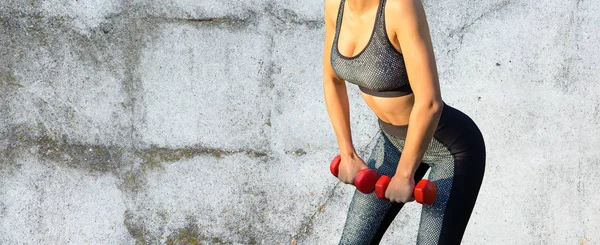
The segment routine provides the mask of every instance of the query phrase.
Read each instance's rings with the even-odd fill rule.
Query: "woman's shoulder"
[[[394,29],[403,25],[415,22],[420,20],[419,16],[424,12],[423,7],[421,0],[387,0],[385,8],[386,21],[392,23]]]
[[[325,9],[337,9],[340,5],[342,0],[325,0]],[[337,13],[337,10],[336,11]]]
[[[325,0],[324,14],[326,19],[330,20],[335,22],[335,21],[337,18],[338,13],[340,5],[342,0]]]
[[[422,4],[421,0],[386,0],[386,13],[389,13],[395,15],[393,16],[402,17],[400,16],[396,16],[398,15],[414,13]]]

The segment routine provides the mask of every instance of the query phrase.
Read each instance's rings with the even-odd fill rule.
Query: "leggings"
[[[422,179],[426,172],[431,169],[428,179],[437,185],[438,190],[435,202],[431,206],[423,204],[417,239],[418,245],[439,244],[459,245],[461,241],[476,200],[483,179],[486,157],[483,136],[474,122],[466,115],[460,111],[445,104],[434,135],[415,174],[415,183]],[[341,239],[339,244],[378,244],[387,229],[404,204],[378,199],[374,193],[366,194],[355,191],[347,216]],[[366,162],[369,168],[374,169],[381,175],[394,176],[405,141],[408,125],[394,126],[379,119],[380,133],[370,156]]]

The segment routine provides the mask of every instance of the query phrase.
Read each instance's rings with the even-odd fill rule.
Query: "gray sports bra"
[[[339,52],[338,45],[338,40],[343,14],[345,0],[341,0],[340,6],[337,18],[336,31],[332,47],[330,59],[332,67],[339,77],[353,84],[358,85],[361,91],[368,94],[380,97],[397,97],[412,94],[412,90],[409,83],[404,61],[403,55],[394,48],[389,39],[386,32],[384,10],[386,0],[381,0],[379,4],[374,25],[371,36],[365,48],[359,53],[352,57],[346,57]]]

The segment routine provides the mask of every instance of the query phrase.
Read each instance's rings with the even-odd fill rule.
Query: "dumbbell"
[[[360,171],[356,176],[353,181],[353,185],[360,191],[365,194],[372,193],[375,189],[375,185],[379,179],[379,175],[376,171],[372,169],[367,168]],[[339,166],[341,162],[341,156],[337,155],[332,161],[330,165],[330,170],[333,175],[337,178],[339,171]]]
[[[425,179],[421,179],[416,185],[413,194],[416,201],[422,204],[431,205],[433,204],[436,198],[437,192],[437,187],[434,182]],[[385,199],[385,193],[388,186],[391,180],[391,176],[386,176],[384,175],[378,180],[375,186],[376,196],[381,199]]]

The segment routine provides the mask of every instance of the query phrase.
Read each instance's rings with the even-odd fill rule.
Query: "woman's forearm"
[[[327,111],[337,139],[340,152],[341,155],[351,156],[355,154],[355,150],[352,141],[351,130],[350,126],[349,105],[346,88],[344,81],[330,81],[324,80],[324,95]]]
[[[421,162],[424,154],[428,147],[436,130],[443,107],[443,102],[439,101],[433,101],[425,103],[415,103],[412,109],[409,120],[409,125],[406,138],[405,143],[398,166],[396,173],[397,176],[409,178],[413,178],[417,168]]]

